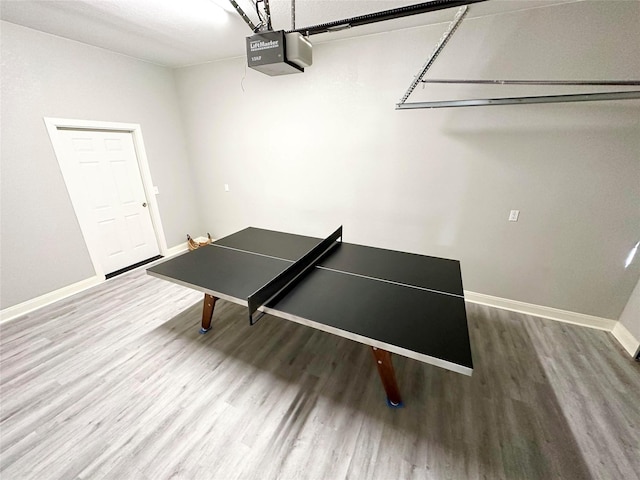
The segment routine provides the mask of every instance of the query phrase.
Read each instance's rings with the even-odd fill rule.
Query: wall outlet
[[[230,191],[229,184],[226,184],[225,182],[224,186],[224,190],[225,192],[229,192]]]
[[[517,222],[518,220],[519,214],[519,210],[511,210],[510,213],[509,218],[508,220],[512,222]]]

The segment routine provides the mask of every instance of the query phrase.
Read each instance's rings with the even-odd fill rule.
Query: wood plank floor
[[[609,333],[471,304],[467,304],[475,369],[471,378],[398,356],[393,357],[406,408],[388,409],[369,347],[267,315],[255,326],[249,328],[245,309],[220,300],[216,308],[213,330],[206,335],[198,334],[202,298],[199,293],[132,271],[91,290],[0,326],[0,477],[4,479],[423,479],[639,479],[640,465],[640,364],[632,360]]]

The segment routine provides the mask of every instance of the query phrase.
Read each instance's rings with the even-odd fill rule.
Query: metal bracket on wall
[[[572,102],[640,99],[640,91],[636,90],[605,92],[564,94],[494,98],[451,100],[426,102],[405,103],[406,101],[419,83],[428,84],[463,84],[518,85],[591,86],[640,86],[640,80],[605,80],[601,81],[593,80],[474,80],[428,79],[423,78],[463,19],[468,7],[465,6],[459,9],[446,31],[436,45],[433,51],[410,85],[406,92],[396,106],[396,110],[431,108],[443,108],[477,106]]]

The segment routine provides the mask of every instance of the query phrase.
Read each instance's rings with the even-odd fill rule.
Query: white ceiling
[[[178,67],[245,55],[245,38],[253,33],[228,4],[227,0],[0,0],[0,17],[6,21],[165,66]],[[296,0],[296,28],[304,27],[421,2],[417,0]],[[448,9],[354,28],[343,31],[311,36],[313,43],[422,25],[449,22],[457,9]],[[569,2],[574,0],[492,0],[487,2],[471,5],[467,18]],[[291,0],[270,0],[273,29],[291,29]],[[247,5],[248,0],[238,1],[257,24],[255,14]]]

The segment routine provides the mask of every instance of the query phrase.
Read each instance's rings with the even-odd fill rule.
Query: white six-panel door
[[[104,275],[160,254],[144,188],[131,132],[58,129],[57,133],[60,150],[58,157],[68,190],[86,240],[101,266]]]

